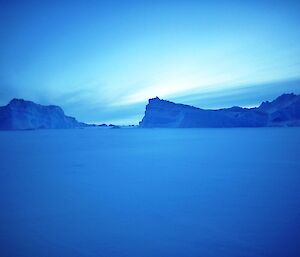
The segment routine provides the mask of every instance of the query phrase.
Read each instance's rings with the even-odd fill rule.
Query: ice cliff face
[[[283,94],[271,102],[263,102],[257,109],[262,112],[267,113],[269,118],[268,123],[271,126],[300,126],[300,95],[290,94]]]
[[[87,125],[79,122],[74,118],[66,116],[61,108],[53,105],[47,106],[40,105],[30,101],[26,101],[21,99],[12,99],[9,104],[0,108],[0,130],[14,130],[37,129],[44,129],[67,128],[73,128],[85,126]]]
[[[249,108],[234,107],[226,109],[212,110],[206,110],[186,105],[173,103],[168,101],[162,100],[157,97],[149,100],[143,120],[139,123],[141,127],[177,127],[181,128],[204,127],[255,127],[278,126],[300,126],[300,96],[292,94],[285,94],[270,102],[264,102],[259,107],[248,109]]]

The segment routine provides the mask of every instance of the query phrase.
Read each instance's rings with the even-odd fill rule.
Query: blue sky
[[[161,98],[205,108],[229,107],[233,105],[254,106],[263,100],[269,100],[284,92],[300,93],[300,1],[135,1],[0,1],[0,104],[4,105],[12,98],[17,97],[32,100],[42,104],[56,104],[61,106],[67,114],[86,122],[137,123],[142,118],[148,98],[157,96]]]

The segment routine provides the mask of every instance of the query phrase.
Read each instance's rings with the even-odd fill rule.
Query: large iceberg
[[[145,115],[140,123],[140,127],[150,128],[153,127],[177,127],[182,128],[205,127],[257,127],[280,126],[300,126],[300,95],[290,94],[283,94],[273,101],[271,102],[263,102],[259,107],[253,108],[248,108],[234,107],[215,110],[206,110],[187,105],[179,104],[157,98],[149,99],[149,103],[146,107]]]
[[[0,130],[15,130],[38,129],[51,129],[70,128],[74,128],[88,126],[86,124],[79,122],[74,118],[65,115],[63,110],[58,106],[51,105],[45,106],[21,99],[13,99],[6,106],[0,107]]]

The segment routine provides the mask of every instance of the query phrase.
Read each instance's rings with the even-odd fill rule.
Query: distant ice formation
[[[300,126],[300,95],[292,94],[283,94],[271,102],[263,102],[259,107],[253,108],[248,108],[234,107],[225,109],[213,110],[206,110],[187,105],[179,104],[157,98],[149,99],[149,103],[146,107],[145,115],[140,123],[140,127],[148,128],[157,127],[172,127],[185,128],[208,127],[258,127],[281,126]]]
[[[230,127],[249,127],[300,126],[300,95],[292,94],[283,94],[271,102],[263,102],[259,107],[249,108],[234,107],[215,110],[206,110],[183,104],[178,104],[168,101],[157,98],[149,99],[143,119],[138,125],[143,128],[167,127],[171,128]],[[21,99],[13,99],[6,106],[0,107],[0,130],[18,130],[41,129],[79,128],[97,125],[91,125],[79,122],[74,118],[65,115],[63,110],[58,106],[51,105],[45,106]],[[98,127],[120,128],[119,126],[102,124]]]
[[[0,107],[0,130],[15,130],[38,129],[50,129],[71,128],[75,128],[88,126],[88,125],[77,121],[75,118],[71,117],[65,115],[63,110],[59,107],[54,105],[44,106],[30,101],[26,101],[22,99],[12,99],[7,106]]]

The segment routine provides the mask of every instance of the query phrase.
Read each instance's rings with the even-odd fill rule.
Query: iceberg
[[[65,115],[63,110],[58,106],[53,105],[45,106],[21,99],[13,99],[5,106],[0,107],[0,130],[19,130],[42,129],[50,129],[75,128],[84,127],[89,125],[78,121],[74,118]]]
[[[234,107],[215,110],[207,110],[187,105],[174,103],[169,101],[163,100],[157,97],[149,100],[143,119],[139,124],[142,128],[162,127],[185,128],[198,128],[202,127],[206,128],[213,127],[262,127],[285,126],[300,126],[300,95],[292,94],[283,94],[271,102],[263,102],[259,107],[251,108]]]

